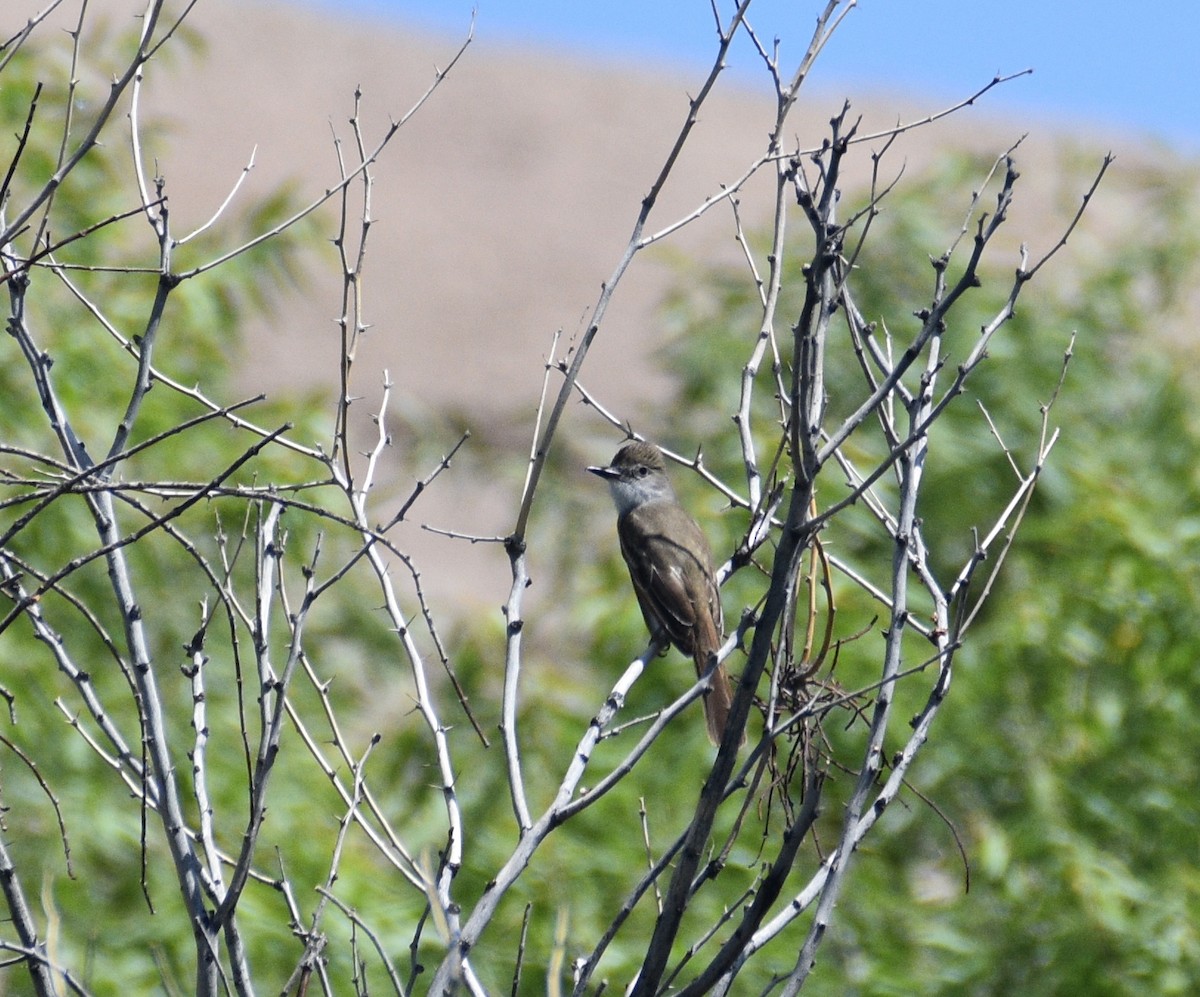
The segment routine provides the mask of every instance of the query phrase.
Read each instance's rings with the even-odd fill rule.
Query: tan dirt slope
[[[359,422],[377,407],[383,367],[396,383],[396,409],[419,422],[424,411],[451,409],[519,464],[527,444],[545,357],[555,330],[576,334],[623,250],[639,206],[677,133],[703,74],[502,47],[481,32],[430,102],[406,124],[376,170],[371,241],[364,293],[371,330],[358,360]],[[178,59],[170,71],[152,66],[146,85],[147,111],[171,122],[170,142],[155,150],[179,232],[206,219],[225,196],[256,146],[256,164],[248,182],[258,195],[291,180],[307,200],[338,177],[330,129],[347,141],[355,87],[362,89],[362,115],[369,141],[411,106],[450,59],[462,38],[434,38],[405,28],[282,3],[203,0],[189,22],[205,40],[205,55]],[[722,206],[637,262],[623,281],[585,370],[585,382],[611,409],[653,434],[654,408],[636,403],[655,386],[656,308],[677,273],[673,258],[737,259],[731,212]],[[893,165],[916,173],[951,145],[997,154],[1030,130],[1020,156],[1031,189],[1013,217],[1013,229],[1044,249],[1072,212],[1078,191],[1061,187],[1055,175],[1058,138],[1048,126],[997,122],[976,106],[904,139],[890,155]],[[336,383],[339,280],[330,253],[271,321],[251,330],[240,381],[254,391]],[[687,213],[743,173],[762,145],[775,111],[770,94],[723,85],[704,107],[698,129],[670,181],[649,227],[656,229]],[[461,587],[465,561],[473,590],[494,604],[502,599],[506,570],[503,555],[413,532],[408,538],[435,593]],[[819,73],[790,128],[803,145],[819,143],[827,120],[849,97],[871,130],[941,109],[906,96],[821,91]],[[451,479],[425,502],[423,519],[477,533],[505,533],[511,526],[511,498]],[[742,197],[747,223],[761,222],[770,207],[761,184]],[[0,17],[4,26],[42,6],[21,0]],[[574,412],[563,429],[568,441],[584,416]],[[1082,141],[1098,161],[1108,141]],[[608,516],[605,496],[596,490],[597,516]],[[855,167],[861,183],[870,159],[862,154]]]

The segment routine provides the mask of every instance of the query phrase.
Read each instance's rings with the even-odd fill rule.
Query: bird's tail
[[[711,677],[710,688],[703,696],[703,704],[708,735],[712,744],[719,745],[723,737],[732,703],[732,690],[727,672],[723,664],[714,669]],[[704,674],[709,664],[709,654],[702,655],[698,653],[695,662],[698,676]],[[745,743],[744,733],[739,743]]]

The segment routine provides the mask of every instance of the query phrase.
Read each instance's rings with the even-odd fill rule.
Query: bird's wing
[[[692,653],[698,618],[706,626],[710,618],[718,632],[721,626],[721,608],[712,571],[708,544],[698,525],[679,505],[655,504],[648,515],[646,504],[632,509],[623,518],[619,532],[622,552],[644,613],[650,615],[684,653]],[[704,633],[702,640],[706,645],[720,635]],[[706,604],[709,612],[698,614],[697,608]]]

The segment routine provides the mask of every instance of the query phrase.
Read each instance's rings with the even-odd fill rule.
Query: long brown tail
[[[732,691],[728,675],[724,665],[719,665],[711,677],[711,688],[703,697],[704,712],[709,739],[714,745],[719,745],[723,737],[732,703]],[[702,675],[707,666],[707,661],[702,662],[697,654],[696,666],[698,675]],[[744,733],[739,743],[744,743],[745,739]]]

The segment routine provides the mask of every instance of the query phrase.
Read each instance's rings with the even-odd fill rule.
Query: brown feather
[[[711,552],[701,528],[681,506],[674,502],[652,502],[635,507],[622,516],[618,531],[621,547],[644,618],[651,632],[663,631],[675,647],[693,658],[698,676],[703,675],[722,641],[722,607],[712,568]],[[714,670],[704,704],[707,730],[713,743],[720,743],[731,704],[731,693],[727,674],[723,665]]]

